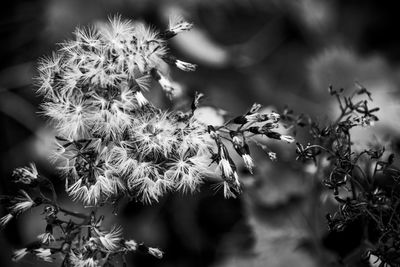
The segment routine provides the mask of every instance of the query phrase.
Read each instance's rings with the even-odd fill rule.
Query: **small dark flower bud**
[[[281,136],[281,134],[276,132],[271,132],[273,131],[265,133],[267,137],[274,139],[276,139],[280,140]]]
[[[239,124],[244,124],[248,122],[248,121],[245,116],[239,116],[237,117],[232,120],[234,122],[232,123]]]

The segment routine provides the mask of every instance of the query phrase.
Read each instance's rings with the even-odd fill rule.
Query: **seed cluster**
[[[124,20],[117,16],[111,19],[109,23],[74,31],[75,39],[61,44],[60,49],[51,56],[41,60],[38,67],[39,73],[37,78],[38,92],[45,98],[42,106],[43,112],[53,123],[58,133],[56,137],[56,148],[52,156],[65,179],[66,186],[65,190],[72,198],[94,209],[88,214],[70,211],[60,206],[53,182],[38,172],[35,164],[14,170],[14,180],[21,188],[19,195],[0,197],[1,202],[6,208],[7,214],[0,218],[0,228],[4,226],[17,216],[31,209],[44,206],[43,213],[46,223],[45,231],[38,236],[38,240],[14,252],[13,260],[19,260],[30,253],[45,261],[51,261],[61,254],[64,266],[88,267],[97,266],[114,266],[114,262],[120,259],[126,264],[125,253],[140,251],[158,258],[163,256],[162,250],[122,238],[122,229],[116,226],[107,231],[102,224],[104,217],[96,215],[96,208],[105,203],[118,204],[119,199],[126,197],[145,203],[153,203],[169,191],[194,192],[208,176],[218,176],[225,197],[235,197],[242,191],[236,165],[230,155],[230,148],[240,156],[246,168],[252,173],[255,166],[249,144],[255,136],[263,136],[291,143],[295,140],[291,136],[279,134],[276,130],[280,116],[276,113],[260,113],[261,105],[255,104],[245,113],[230,120],[219,126],[209,125],[196,116],[202,94],[196,92],[190,109],[183,111],[164,111],[157,108],[146,99],[144,92],[148,90],[152,79],[158,82],[167,95],[172,99],[180,90],[179,84],[171,81],[165,71],[168,64],[185,71],[193,71],[196,66],[177,59],[167,53],[167,40],[179,33],[190,29],[192,25],[180,19],[172,19],[166,32],[158,32],[141,23]],[[276,155],[264,144],[259,144],[268,154],[271,159],[276,159]],[[60,214],[67,216],[68,220],[63,219]]]
[[[62,163],[60,168],[66,178],[66,190],[74,199],[83,201],[87,205],[96,205],[125,194],[147,203],[155,201],[167,191],[195,191],[203,178],[210,171],[209,166],[215,162],[219,170],[210,170],[221,174],[223,181],[225,196],[234,196],[233,191],[240,194],[240,185],[235,165],[219,135],[228,134],[225,139],[230,141],[238,154],[242,157],[247,168],[251,171],[254,165],[247,142],[246,135],[265,135],[270,138],[293,142],[292,138],[272,131],[277,125],[279,114],[259,114],[260,104],[255,104],[247,113],[235,118],[217,130],[212,126],[201,123],[193,116],[202,94],[196,94],[190,112],[165,112],[154,107],[145,97],[143,92],[148,90],[151,78],[158,81],[168,96],[172,97],[179,88],[177,84],[169,80],[162,70],[165,64],[173,65],[185,71],[195,70],[195,65],[178,60],[167,53],[166,41],[180,32],[191,29],[191,24],[178,19],[171,20],[169,29],[160,33],[142,24],[115,17],[107,24],[101,24],[93,28],[75,30],[75,39],[62,44],[60,49],[49,58],[42,60],[39,66],[39,92],[46,98],[43,106],[44,114],[51,118],[59,132],[58,149],[55,154],[55,158]],[[229,125],[240,125],[234,129]]]
[[[142,24],[115,17],[109,23],[86,29],[75,30],[75,40],[63,43],[60,48],[52,57],[43,59],[39,64],[38,91],[46,97],[43,106],[44,114],[51,118],[59,132],[58,149],[55,156],[62,164],[61,169],[66,178],[66,190],[74,199],[81,200],[88,205],[96,205],[108,199],[125,193],[148,203],[157,199],[166,191],[175,189],[192,192],[200,182],[208,164],[206,154],[209,141],[206,130],[193,117],[182,120],[176,113],[160,111],[149,103],[142,93],[149,89],[151,78],[157,80],[168,96],[172,96],[177,88],[177,84],[169,80],[161,71],[166,62],[186,71],[195,70],[195,65],[178,60],[167,54],[166,41],[178,33],[191,28],[191,24],[180,20],[172,20],[169,29],[161,34]]]

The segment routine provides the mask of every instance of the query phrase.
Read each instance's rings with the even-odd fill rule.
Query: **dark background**
[[[173,78],[186,86],[185,95],[192,96],[196,90],[206,93],[205,105],[217,106],[231,114],[243,113],[255,101],[279,111],[287,104],[297,112],[304,112],[322,120],[334,117],[335,107],[327,92],[328,84],[351,90],[357,80],[372,92],[376,105],[381,107],[379,124],[361,133],[354,133],[360,145],[378,136],[396,138],[399,131],[400,36],[399,32],[400,18],[395,1],[349,0],[336,1],[304,0],[128,0],[105,1],[56,0],[51,1],[8,1],[6,8],[1,8],[0,33],[0,180],[0,194],[11,194],[15,189],[9,178],[14,168],[36,162],[40,171],[53,179],[58,186],[59,193],[63,191],[63,184],[48,159],[55,133],[38,113],[41,100],[36,94],[32,85],[37,59],[57,48],[56,44],[69,38],[75,27],[90,24],[117,13],[126,18],[142,20],[161,29],[166,27],[170,12],[179,12],[195,24],[194,30],[179,36],[170,45],[171,51],[179,58],[198,64],[198,71],[191,73],[172,71]],[[256,160],[259,168],[254,179],[242,173],[246,189],[241,199],[227,200],[205,185],[201,192],[193,195],[169,195],[153,206],[130,203],[123,205],[117,218],[108,218],[110,224],[116,222],[124,226],[125,235],[163,249],[167,253],[164,260],[156,260],[144,255],[132,255],[133,266],[282,266],[335,266],[339,258],[349,256],[359,244],[359,234],[356,226],[343,235],[329,236],[324,219],[324,212],[330,208],[328,204],[323,204],[310,188],[318,181],[311,180],[301,165],[294,163],[294,145],[273,145],[281,160],[273,164],[261,156]],[[10,260],[12,251],[35,239],[44,229],[44,222],[38,210],[22,216],[0,232],[0,266],[15,266]],[[152,95],[160,106],[167,107],[171,105],[158,91],[156,86]],[[47,266],[48,264],[26,259],[17,264],[21,266]],[[65,197],[65,203],[73,208],[77,207]],[[109,208],[104,208],[104,214],[109,214]],[[354,262],[354,266],[369,266]],[[5,211],[0,208],[2,217]]]

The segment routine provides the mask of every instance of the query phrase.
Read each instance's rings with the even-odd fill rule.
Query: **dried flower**
[[[99,240],[103,247],[108,251],[115,251],[119,246],[121,239],[122,229],[123,228],[114,226],[109,232],[105,233],[98,232],[99,238]]]
[[[38,248],[40,249],[35,249],[34,252],[37,257],[43,260],[48,262],[52,262],[54,260],[51,257],[52,254],[51,249],[47,248]]]
[[[54,234],[48,233],[44,233],[37,236],[37,238],[44,244],[48,244],[55,241],[55,239],[53,235]]]
[[[296,140],[291,136],[285,135],[281,135],[280,138],[280,140],[290,143],[292,143]]]
[[[31,163],[29,167],[18,168],[14,170],[13,175],[15,182],[26,184],[31,184],[38,179],[38,172],[34,163]]]
[[[166,63],[184,71],[195,71],[196,65],[178,59],[168,53],[167,41],[178,33],[192,29],[193,25],[177,17],[171,19],[167,30],[160,32],[139,22],[126,20],[116,15],[106,23],[101,23],[89,28],[75,30],[73,40],[62,43],[58,51],[40,61],[38,67],[39,75],[36,79],[39,94],[44,95],[43,114],[50,118],[57,131],[56,148],[52,155],[65,181],[65,192],[75,201],[79,201],[88,206],[98,207],[106,203],[117,205],[120,199],[126,197],[150,204],[172,191],[195,192],[211,172],[219,174],[221,178],[216,187],[222,187],[224,197],[235,197],[241,193],[241,184],[236,165],[226,147],[231,144],[251,173],[255,167],[249,145],[254,135],[262,135],[292,143],[294,138],[274,132],[280,117],[277,113],[259,113],[261,105],[256,103],[245,113],[226,122],[219,111],[218,125],[209,125],[199,118],[196,112],[200,107],[201,93],[196,93],[190,107],[185,110],[163,111],[154,106],[146,97],[146,92],[150,89],[151,79],[157,81],[167,96],[173,98],[182,93],[182,86],[171,80]],[[90,267],[112,265],[115,258],[123,258],[128,251],[143,252],[158,258],[163,258],[163,252],[158,248],[146,246],[133,240],[123,240],[121,227],[115,226],[108,230],[102,229],[103,216],[97,217],[95,210],[89,214],[67,210],[59,205],[53,182],[39,174],[33,163],[29,167],[19,168],[14,171],[15,181],[35,189],[27,192],[22,190],[20,196],[4,197],[9,213],[0,219],[0,225],[3,226],[19,214],[39,205],[45,205],[43,214],[47,223],[45,233],[39,235],[37,241],[14,253],[13,259],[18,260],[30,252],[45,261],[52,261],[55,254],[63,255],[63,266]],[[44,186],[52,192],[51,197],[43,192]],[[59,218],[60,213],[71,219]]]
[[[159,259],[161,259],[163,257],[163,253],[160,249],[156,248],[149,248],[148,250],[149,254]]]
[[[138,245],[136,241],[132,240],[127,240],[129,241],[125,241],[124,244],[127,250],[130,251],[136,251],[138,247]]]
[[[28,254],[28,252],[27,248],[23,248],[21,249],[15,250],[13,253],[12,259],[13,261],[17,261],[21,260],[24,256]]]
[[[31,208],[35,205],[35,203],[32,199],[25,191],[21,190],[21,192],[22,196],[16,197],[13,201],[16,203],[12,206],[11,207],[11,212],[14,214],[19,214],[24,212],[30,209]]]

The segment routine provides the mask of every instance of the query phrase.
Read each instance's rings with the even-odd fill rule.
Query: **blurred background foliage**
[[[185,87],[183,100],[191,98],[197,90],[207,95],[204,105],[217,107],[229,114],[241,114],[255,101],[280,112],[287,105],[298,113],[306,113],[322,121],[332,118],[338,112],[327,92],[328,84],[351,90],[357,80],[372,92],[375,104],[382,109],[379,113],[380,121],[372,128],[354,133],[356,143],[365,144],[377,137],[396,139],[399,131],[400,40],[396,29],[400,21],[394,1],[316,0],[94,0],[8,1],[7,7],[1,9],[0,76],[0,194],[9,194],[15,190],[9,180],[13,168],[35,161],[40,171],[57,181],[59,193],[63,191],[63,184],[48,159],[55,133],[38,112],[41,99],[35,95],[33,81],[37,59],[57,48],[56,44],[69,38],[75,27],[95,23],[117,13],[126,18],[142,20],[160,29],[166,28],[170,14],[177,13],[195,23],[195,29],[174,39],[170,48],[178,58],[198,64],[198,70],[190,74],[173,70],[171,75]],[[278,162],[271,162],[258,150],[255,155],[258,168],[253,178],[244,172],[240,175],[246,188],[242,198],[227,200],[206,185],[201,192],[191,195],[171,195],[161,200],[159,204],[148,206],[133,202],[122,205],[117,217],[107,216],[109,223],[118,223],[124,226],[126,235],[153,246],[158,246],[167,252],[165,259],[159,261],[143,255],[132,255],[133,266],[267,266],[271,267],[298,266],[338,266],[341,257],[351,266],[368,266],[351,257],[359,246],[360,234],[356,225],[345,233],[333,235],[328,234],[324,214],[335,206],[333,202],[321,199],[322,191],[319,181],[312,178],[310,168],[294,162],[295,145],[270,144],[278,152]],[[31,241],[43,230],[44,224],[38,211],[24,215],[0,233],[0,266],[13,266],[9,259],[13,248],[18,248]],[[165,99],[156,84],[151,94],[160,107],[172,107],[171,103]],[[48,266],[44,263],[25,260],[20,265]],[[64,197],[67,204],[77,209],[83,208]],[[104,207],[104,214],[111,213],[110,207]],[[308,136],[298,135],[303,142]]]

